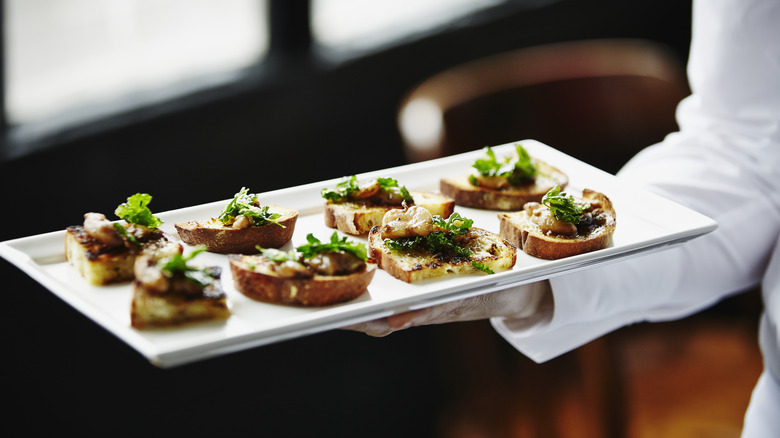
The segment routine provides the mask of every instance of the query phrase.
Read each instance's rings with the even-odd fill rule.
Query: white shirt
[[[767,367],[780,379],[780,240],[780,47],[780,0],[694,0],[692,38],[688,72],[692,94],[679,105],[677,113],[680,131],[638,154],[619,172],[618,177],[633,182],[709,216],[718,222],[718,230],[673,249],[551,279],[554,301],[553,318],[544,324],[494,318],[492,322],[497,331],[519,350],[539,363],[564,353],[619,327],[636,322],[677,319],[705,308],[729,295],[762,283],[765,307],[761,341]]]

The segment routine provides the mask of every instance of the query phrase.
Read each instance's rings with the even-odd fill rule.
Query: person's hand
[[[383,318],[343,327],[348,330],[360,331],[372,336],[381,337],[414,326],[486,319],[493,317],[505,317],[514,319],[531,318],[536,316],[541,307],[549,308],[541,303],[551,303],[551,292],[549,282],[541,281],[478,296],[393,315]]]

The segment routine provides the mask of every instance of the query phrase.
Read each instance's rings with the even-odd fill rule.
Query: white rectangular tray
[[[669,247],[714,230],[717,224],[711,219],[661,197],[617,181],[615,177],[538,142],[527,140],[521,142],[531,155],[547,162],[569,174],[570,182],[567,192],[577,194],[585,187],[605,193],[613,202],[617,215],[617,226],[612,245],[603,250],[554,261],[537,259],[520,252],[513,270],[489,275],[479,274],[407,284],[378,270],[367,292],[354,301],[324,308],[302,308],[256,302],[244,296],[234,288],[226,256],[204,252],[195,259],[199,264],[216,264],[223,268],[222,282],[233,314],[226,322],[209,322],[171,329],[138,331],[130,326],[129,312],[132,292],[131,285],[91,286],[64,259],[64,230],[0,242],[0,255],[49,289],[59,297],[130,345],[156,366],[169,367],[284,340],[316,333],[417,308],[481,294]],[[304,243],[307,234],[312,233],[321,240],[327,240],[334,231],[323,224],[321,188],[335,186],[341,178],[260,194],[261,203],[282,205],[299,211],[300,215],[292,241],[284,249],[289,249]],[[392,177],[410,189],[437,191],[440,176],[469,173],[474,160],[483,151],[475,151],[460,155],[357,175],[361,181],[378,177]],[[173,223],[217,216],[230,199],[157,214],[164,222],[162,229],[177,237]],[[474,225],[498,233],[497,212],[457,207],[456,211],[474,220]],[[513,143],[493,148],[499,157],[513,153]],[[248,183],[239,181],[237,187]]]

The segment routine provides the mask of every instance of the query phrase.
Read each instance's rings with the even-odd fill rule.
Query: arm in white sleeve
[[[693,94],[681,104],[678,113],[681,131],[637,155],[619,174],[620,178],[642,186],[715,219],[719,225],[716,231],[673,249],[551,279],[553,298],[552,315],[542,323],[519,319],[493,318],[492,322],[497,331],[523,353],[540,362],[566,352],[619,327],[637,322],[676,319],[700,310],[729,295],[755,285],[760,281],[780,230],[780,66],[780,2],[763,0],[721,0],[695,3],[692,47],[689,72]]]

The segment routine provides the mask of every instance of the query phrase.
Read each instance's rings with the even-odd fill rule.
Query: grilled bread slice
[[[220,283],[221,267],[211,267],[200,270],[200,284],[185,278],[182,272],[163,274],[158,264],[158,259],[142,256],[137,259],[134,268],[136,273],[133,285],[133,295],[131,305],[131,325],[138,329],[169,327],[191,323],[227,319],[231,313],[228,307],[226,295]]]
[[[539,202],[546,193],[556,185],[565,188],[568,183],[568,177],[565,173],[543,161],[532,159],[537,168],[537,176],[527,184],[502,188],[493,188],[482,185],[474,186],[469,180],[469,176],[465,175],[461,177],[445,177],[440,180],[440,192],[453,198],[456,205],[481,209],[508,211],[521,210],[526,202]]]
[[[153,215],[148,206],[152,199],[151,195],[144,193],[137,193],[127,198],[126,202],[119,205],[114,212],[125,223],[115,223],[110,221],[101,213],[91,212],[85,213],[83,224],[66,228],[65,240],[65,258],[91,284],[102,285],[133,280],[133,268],[135,260],[140,254],[146,254],[152,257],[162,257],[182,253],[182,245],[169,240],[166,234],[158,228],[163,222]]]
[[[537,203],[528,203],[522,211],[507,213],[503,212],[498,214],[500,229],[499,234],[516,245],[529,255],[545,259],[559,259],[606,248],[611,244],[616,225],[616,216],[613,204],[605,194],[588,189],[583,189],[581,200],[587,207],[583,213],[583,218],[575,228],[565,234],[559,233],[539,219],[549,213],[548,207]]]
[[[351,201],[337,202],[327,201],[324,208],[324,217],[325,225],[351,235],[366,235],[373,227],[382,223],[382,219],[386,212],[392,209],[403,209],[403,205],[391,205],[375,204],[368,201]],[[414,200],[414,205],[422,206],[434,214],[447,218],[454,210],[455,202],[451,197],[437,193],[409,190]]]
[[[376,271],[376,264],[366,263],[357,271],[344,275],[327,275],[299,272],[286,273],[274,262],[261,255],[246,255],[230,254],[228,258],[236,289],[246,296],[259,301],[270,303],[312,307],[326,306],[352,300],[364,294]]]
[[[205,245],[210,252],[225,254],[231,253],[244,254],[258,253],[257,245],[263,248],[278,248],[286,244],[293,236],[298,216],[297,211],[276,205],[269,205],[268,211],[281,215],[273,221],[258,226],[250,225],[242,228],[226,225],[216,218],[206,220],[182,222],[173,224],[183,242],[192,245]]]
[[[65,259],[90,283],[96,285],[103,285],[131,281],[133,277],[133,268],[136,258],[143,253],[159,257],[167,256],[182,252],[181,244],[169,240],[165,234],[158,230],[148,234],[145,238],[139,240],[137,245],[126,241],[116,244],[107,244],[90,235],[82,225],[67,227],[65,237]]]
[[[428,279],[481,272],[491,273],[511,269],[516,261],[517,248],[499,235],[480,228],[471,227],[472,221],[455,213],[446,221],[431,215],[422,208],[411,207],[403,212],[389,212],[383,220],[383,224],[372,229],[368,236],[368,256],[376,261],[380,267],[394,277],[409,283]]]

